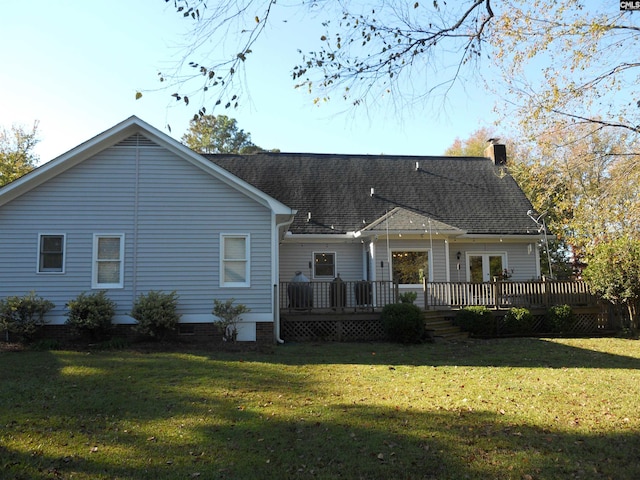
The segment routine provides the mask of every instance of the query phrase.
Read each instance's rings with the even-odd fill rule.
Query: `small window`
[[[314,278],[336,278],[336,257],[335,253],[331,252],[313,252],[314,260],[313,262],[314,266]]]
[[[65,239],[65,234],[39,234],[39,241],[38,266],[38,273],[64,273]]]
[[[124,276],[124,234],[96,234],[94,237],[93,260],[93,275],[92,288],[123,288],[124,284],[123,280]]]
[[[250,287],[249,260],[249,234],[221,234],[221,253],[220,284],[224,287]]]

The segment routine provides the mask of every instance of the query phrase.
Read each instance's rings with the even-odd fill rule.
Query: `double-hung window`
[[[317,279],[330,278],[332,279],[336,277],[336,256],[335,252],[313,252],[313,276]]]
[[[40,234],[38,245],[38,273],[54,273],[61,274],[65,273],[65,250],[66,238],[65,234]]]
[[[221,234],[220,239],[221,248],[220,283],[221,287],[250,287],[250,238],[249,234]]]
[[[124,284],[124,234],[94,234],[93,251],[93,264],[92,287],[97,289],[104,288],[123,288]]]

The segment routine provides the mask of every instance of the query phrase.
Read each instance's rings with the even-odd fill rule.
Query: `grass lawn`
[[[0,352],[0,478],[5,479],[404,479],[477,479],[640,478],[640,342],[622,339],[503,339],[460,343],[440,343],[406,347],[387,344],[291,344],[275,347],[272,353],[224,353],[200,351],[142,353],[133,351],[82,352],[72,351]]]

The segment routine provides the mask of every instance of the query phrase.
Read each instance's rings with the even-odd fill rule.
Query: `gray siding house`
[[[283,301],[277,290],[301,271],[311,282],[331,282],[338,276],[345,281],[386,281],[398,283],[403,290],[420,291],[423,281],[454,282],[483,282],[506,271],[513,279],[528,280],[539,278],[538,230],[526,213],[532,207],[506,170],[503,150],[490,150],[488,158],[367,156],[260,153],[249,155],[200,155],[134,116],[0,189],[0,297],[35,292],[57,304],[48,317],[52,325],[65,323],[65,303],[82,292],[104,290],[119,305],[115,323],[135,323],[128,315],[137,296],[151,290],[178,291],[183,324],[213,323],[212,300],[233,298],[252,310],[242,318],[238,340],[253,341],[266,335],[280,341],[279,314]]]
[[[256,340],[256,324],[274,322],[274,286],[277,282],[278,245],[286,224],[292,219],[293,210],[136,118],[131,117],[0,190],[0,296],[21,295],[33,291],[55,303],[57,308],[50,314],[52,325],[65,323],[65,303],[84,291],[105,290],[118,306],[115,323],[134,323],[128,315],[137,296],[150,290],[178,291],[183,323],[213,322],[213,298],[235,299],[251,308],[239,333],[239,340]]]

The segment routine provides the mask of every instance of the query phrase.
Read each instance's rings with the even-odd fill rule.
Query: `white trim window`
[[[66,234],[41,233],[38,237],[38,261],[37,272],[45,274],[65,274],[65,258],[66,238]]]
[[[124,288],[124,234],[94,234],[93,243],[93,259],[92,288],[96,289],[115,288]]]
[[[336,252],[313,252],[313,277],[317,279],[332,279],[336,277]]]
[[[250,287],[250,234],[226,234],[224,233],[220,235],[220,254],[221,258],[220,265],[220,287]]]

